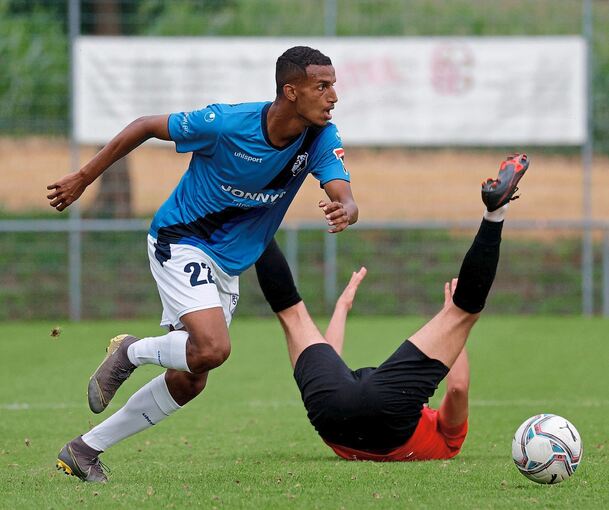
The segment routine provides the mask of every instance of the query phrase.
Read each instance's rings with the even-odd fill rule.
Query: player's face
[[[296,104],[297,114],[306,121],[308,125],[325,126],[332,118],[331,111],[338,99],[334,86],[336,80],[335,71],[333,66],[309,65],[306,69],[307,75],[306,79],[296,86],[297,92],[297,97]]]

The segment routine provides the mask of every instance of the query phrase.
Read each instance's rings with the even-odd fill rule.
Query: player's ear
[[[297,97],[295,85],[287,83],[288,84],[283,85],[283,90],[284,98],[285,96],[287,100],[291,102],[295,102]]]

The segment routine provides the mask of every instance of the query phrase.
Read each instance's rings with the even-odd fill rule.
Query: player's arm
[[[139,118],[127,126],[117,135],[80,170],[66,175],[59,180],[49,185],[47,189],[53,191],[46,196],[50,201],[50,205],[59,211],[63,210],[78,199],[89,185],[114,163],[129,153],[148,139],[153,138],[164,140],[170,140],[168,128],[168,115],[158,115]]]
[[[439,419],[442,426],[450,428],[462,425],[468,419],[468,400],[470,377],[470,371],[467,353],[465,346],[456,359],[446,378],[446,393],[443,398],[439,410]],[[450,304],[458,282],[459,281],[455,278],[445,284],[444,292],[445,298],[445,306]]]
[[[333,233],[337,233],[343,231],[350,225],[356,222],[358,218],[358,208],[353,197],[350,184],[349,182],[341,179],[334,179],[322,185],[330,201],[321,200],[318,205],[323,210],[327,222],[329,226],[328,232]]]
[[[442,426],[448,428],[460,426],[468,419],[468,401],[470,377],[470,371],[467,353],[464,347],[451,368],[446,378],[446,393],[443,398],[439,410],[439,419]]]
[[[353,272],[350,280],[340,297],[337,300],[334,311],[325,333],[325,340],[333,347],[337,354],[341,355],[344,343],[345,327],[347,316],[352,307],[355,296],[359,286],[366,275],[367,269],[363,267],[357,272]]]

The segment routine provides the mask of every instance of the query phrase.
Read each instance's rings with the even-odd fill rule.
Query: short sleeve
[[[168,124],[168,128],[171,139],[176,143],[176,151],[182,153],[199,151],[209,155],[213,154],[221,131],[222,121],[222,116],[220,110],[216,107],[212,105],[200,110],[170,114]]]
[[[324,186],[327,182],[338,179],[350,182],[350,175],[345,165],[344,160],[345,153],[339,133],[335,126],[332,124],[322,132],[318,141],[316,142],[315,151],[314,165],[311,172],[314,176],[320,182],[320,186]]]

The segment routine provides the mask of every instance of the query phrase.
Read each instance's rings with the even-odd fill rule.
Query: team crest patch
[[[297,175],[301,172],[306,168],[308,160],[308,154],[306,151],[305,153],[298,155],[292,167],[291,171],[294,177],[295,176]]]
[[[239,295],[237,294],[231,294],[229,309],[229,312],[231,316],[234,314],[239,299]]]

